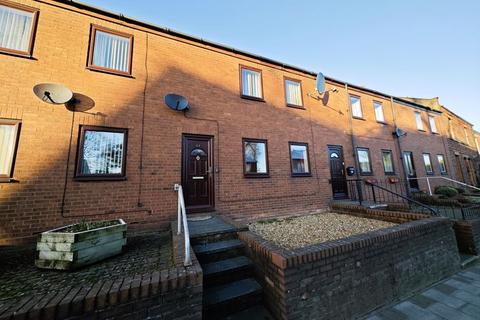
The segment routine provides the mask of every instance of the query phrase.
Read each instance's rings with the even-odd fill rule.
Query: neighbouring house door
[[[418,180],[416,179],[417,177],[412,152],[404,152],[404,158],[405,168],[407,175],[409,179],[409,185],[411,189],[418,190],[419,188]]]
[[[343,152],[343,147],[330,145],[328,148],[328,154],[330,166],[331,178],[332,191],[334,199],[343,199],[348,198],[348,192],[347,183],[345,175],[345,170]]]
[[[182,167],[182,184],[184,188],[185,205],[188,213],[211,211],[214,207],[213,151],[213,137],[209,136],[184,134],[183,139],[182,158],[183,156]]]

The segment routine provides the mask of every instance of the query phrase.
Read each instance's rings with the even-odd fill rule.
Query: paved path
[[[480,264],[477,265],[464,270],[449,278],[440,282],[435,285],[416,295],[397,304],[388,306],[380,309],[368,315],[365,320],[405,320],[410,319],[435,320],[433,319],[464,320],[480,319]]]

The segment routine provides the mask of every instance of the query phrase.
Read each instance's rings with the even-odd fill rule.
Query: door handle
[[[202,176],[195,176],[191,178],[194,180],[202,180],[205,178]]]

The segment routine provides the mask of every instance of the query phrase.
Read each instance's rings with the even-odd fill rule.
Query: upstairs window
[[[252,177],[268,177],[268,165],[267,158],[268,160],[267,147],[267,141],[259,139],[243,139],[244,168],[244,172],[245,176]]]
[[[125,178],[126,159],[127,149],[127,129],[110,128],[90,126],[80,126],[79,145],[76,173],[76,178],[82,180],[117,180]]]
[[[31,56],[33,48],[33,43],[36,23],[38,15],[38,9],[28,7],[23,5],[0,1],[0,51],[15,54],[27,56]]]
[[[289,142],[290,152],[290,156],[291,164],[292,176],[310,176],[309,158],[308,153],[308,144],[304,143],[299,143]]]
[[[415,112],[415,118],[417,129],[421,131],[424,131],[423,123],[421,113],[419,112]]]
[[[19,121],[0,119],[0,181],[9,181],[13,176],[13,172],[19,133],[20,125]]]
[[[430,128],[432,133],[438,133],[436,125],[435,117],[431,116],[429,116],[429,120]]]
[[[470,144],[468,135],[468,131],[466,127],[464,127],[464,131],[465,139],[466,144],[468,145]]]
[[[444,155],[439,154],[438,156],[437,154],[437,159],[438,161],[441,174],[446,174],[447,172],[446,164],[445,162]]]
[[[434,173],[432,164],[430,154],[426,153],[424,153],[423,156],[426,173],[429,175],[432,175]]]
[[[393,158],[392,151],[390,150],[382,150],[382,158],[384,169],[385,174],[391,175],[396,173],[395,172],[393,162]]]
[[[89,57],[88,62],[88,67],[91,69],[124,75],[131,75],[132,48],[133,40],[133,36],[116,31],[97,26],[92,26]]]
[[[357,148],[357,155],[359,164],[360,174],[365,175],[370,175],[373,173],[371,163],[370,157],[370,153],[368,148]]]
[[[454,131],[454,127],[452,123],[452,119],[450,117],[448,120],[449,131],[451,140],[452,139],[456,139],[455,133]]]
[[[301,86],[301,82],[296,80],[290,79],[285,79],[285,90],[287,106],[296,107],[303,107],[302,94]]]
[[[383,107],[382,103],[373,101],[375,102],[373,103],[374,107],[374,108],[376,120],[378,122],[384,123],[385,121],[383,109]]]
[[[262,79],[262,75],[261,70],[241,66],[241,96],[245,98],[249,98],[257,100],[263,100]]]
[[[350,102],[352,111],[352,115],[354,118],[358,118],[362,119],[363,118],[363,114],[361,104],[360,97],[354,96],[350,96]]]

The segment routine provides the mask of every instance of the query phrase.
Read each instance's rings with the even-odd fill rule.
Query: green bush
[[[446,196],[451,198],[457,196],[459,193],[457,189],[452,187],[446,186],[437,186],[435,189],[435,194],[445,195]]]
[[[459,194],[463,194],[467,191],[465,189],[458,187],[454,188],[457,190]]]

